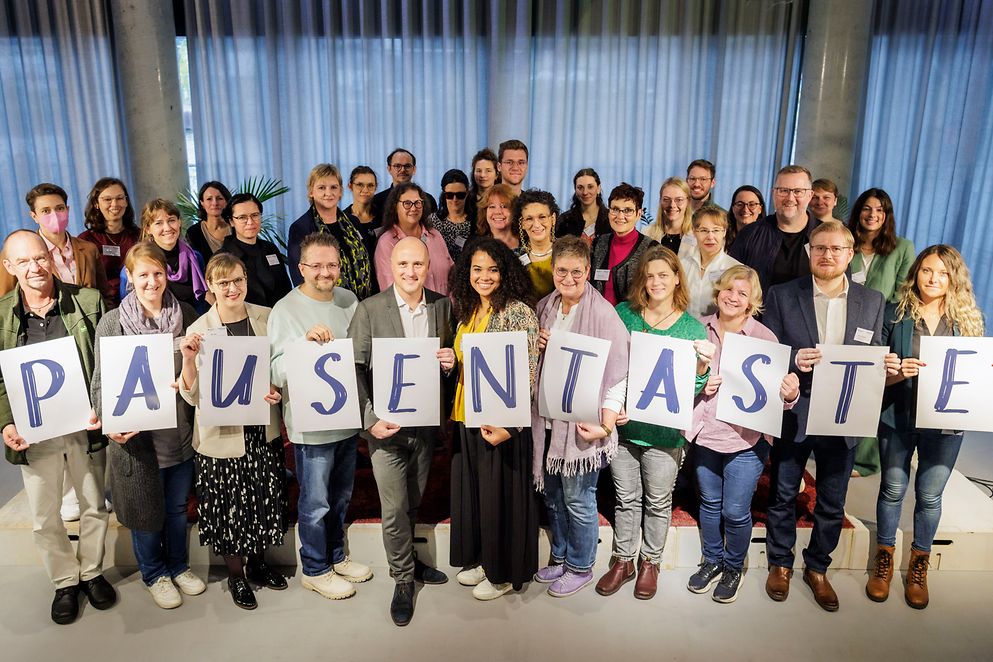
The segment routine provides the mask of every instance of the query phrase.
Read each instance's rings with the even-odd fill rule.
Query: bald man
[[[0,379],[0,424],[8,462],[21,466],[23,480],[33,521],[34,538],[46,569],[56,589],[51,612],[52,621],[65,625],[76,620],[79,611],[78,596],[82,591],[96,609],[107,609],[116,602],[116,591],[101,575],[108,516],[104,500],[105,447],[107,442],[93,416],[94,429],[80,431],[28,445],[19,433],[13,417],[5,383]],[[93,371],[95,328],[105,309],[100,291],[62,282],[53,276],[54,265],[47,245],[37,233],[19,229],[7,236],[3,246],[3,266],[17,281],[15,287],[0,298],[0,350],[68,337],[75,338],[87,387]],[[69,476],[79,498],[81,512],[78,550],[74,550],[60,515],[64,476]]]
[[[413,538],[417,512],[426,484],[438,431],[437,427],[403,428],[376,415],[371,401],[372,383],[372,338],[414,338],[439,337],[440,345],[437,355],[440,371],[451,374],[455,361],[449,299],[424,287],[431,264],[426,246],[419,239],[408,237],[400,240],[392,250],[390,265],[394,282],[386,290],[360,302],[349,328],[349,336],[353,339],[360,404],[374,472],[382,507],[382,531],[391,573],[397,584],[391,606],[391,617],[396,625],[403,626],[410,622],[414,609],[414,580],[429,584],[444,584],[448,579],[444,573],[419,561],[414,551]]]

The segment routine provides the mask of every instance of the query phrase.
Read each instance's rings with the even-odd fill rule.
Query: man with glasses
[[[784,283],[810,274],[808,251],[809,234],[820,223],[808,214],[808,206],[812,193],[812,179],[809,170],[800,165],[789,165],[782,168],[777,174],[772,192],[775,212],[742,228],[733,243],[729,255],[758,272],[763,291],[774,285]]]
[[[301,586],[332,600],[348,598],[356,592],[351,584],[370,580],[373,574],[368,566],[351,560],[345,555],[344,522],[352,492],[356,465],[357,429],[313,432],[300,432],[295,428],[292,401],[287,392],[287,369],[285,353],[291,344],[302,339],[322,344],[347,336],[347,331],[358,304],[357,297],[351,292],[336,285],[340,276],[340,249],[334,237],[326,233],[314,233],[305,237],[300,244],[300,262],[298,267],[305,281],[275,304],[269,318],[268,329],[271,347],[271,382],[284,390],[284,423],[293,446],[297,480],[300,488],[298,504],[298,533],[302,571]]]
[[[767,550],[769,570],[765,591],[774,601],[787,599],[793,570],[796,535],[796,500],[808,458],[813,454],[816,464],[816,498],[813,527],[809,545],[803,551],[804,566],[803,579],[810,586],[816,603],[828,612],[838,610],[838,599],[825,574],[839,540],[844,518],[845,500],[859,438],[813,435],[806,434],[813,369],[822,359],[818,344],[880,345],[885,303],[882,294],[851,281],[845,274],[854,253],[854,240],[850,231],[839,221],[828,221],[813,229],[810,235],[809,275],[772,288],[768,292],[763,322],[781,343],[791,346],[792,369],[800,379],[800,396],[795,406],[784,413],[781,438],[775,440],[771,453],[771,485],[768,509]],[[897,355],[891,353],[885,358],[888,374],[896,374],[901,364]]]
[[[419,561],[414,550],[414,530],[418,508],[426,486],[439,427],[402,427],[377,415],[372,403],[372,338],[440,338],[436,356],[440,370],[447,375],[451,373],[455,363],[450,301],[444,296],[425,288],[432,261],[426,246],[419,238],[406,237],[399,240],[392,249],[389,266],[393,280],[392,285],[380,293],[360,302],[349,328],[349,336],[353,339],[360,407],[368,437],[370,457],[382,507],[382,533],[391,575],[396,584],[390,610],[394,623],[399,626],[408,625],[414,613],[414,581],[430,584],[445,584],[449,579],[444,573]],[[439,413],[443,407],[440,400],[437,404]]]
[[[529,153],[526,144],[519,140],[513,139],[502,142],[499,146],[498,161],[497,167],[502,183],[509,185],[514,191],[515,195],[520,195],[523,181],[527,175],[529,160]]]
[[[415,156],[409,151],[398,146],[388,155],[387,160],[388,171],[391,178],[391,185],[374,196],[371,202],[371,207],[374,218],[373,223],[376,228],[381,227],[387,199],[395,186],[412,181],[417,169]],[[430,204],[430,208],[423,211],[425,218],[437,209],[437,202],[429,193],[425,192]]]
[[[725,211],[713,202],[713,189],[716,184],[716,166],[711,162],[704,159],[698,159],[693,161],[687,166],[686,181],[690,191],[690,202],[691,208],[694,213],[705,205],[711,205]]]
[[[117,601],[116,591],[101,575],[108,515],[104,500],[104,482],[107,439],[99,432],[96,417],[91,417],[94,428],[52,438],[29,445],[20,435],[13,418],[6,385],[0,379],[0,419],[7,460],[20,466],[33,523],[34,539],[47,572],[56,589],[51,611],[51,619],[58,624],[69,624],[76,620],[79,610],[78,595],[83,592],[96,609],[108,609]],[[105,310],[100,291],[65,283],[55,278],[49,247],[39,235],[24,229],[9,234],[3,245],[3,267],[18,280],[13,290],[0,298],[0,350],[69,337],[73,338],[77,347],[87,385],[94,369],[94,343],[96,326]],[[59,514],[65,476],[72,482],[80,504],[79,540],[75,550]]]

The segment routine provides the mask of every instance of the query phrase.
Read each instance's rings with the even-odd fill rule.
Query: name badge
[[[610,276],[610,269],[596,269],[594,275],[594,281],[607,281]]]
[[[269,266],[276,266],[279,264],[279,260],[278,255],[274,254],[266,255],[266,259]]]
[[[215,337],[227,337],[228,331],[226,327],[222,326],[223,327],[210,328],[205,330],[202,334],[204,338]]]
[[[595,225],[584,228],[583,234],[587,236],[592,237],[594,236],[595,229]]]
[[[102,255],[106,256],[121,257],[121,250],[120,246],[114,245],[101,245]]]
[[[859,271],[852,274],[851,280],[855,283],[864,285],[867,279],[867,275],[865,271]]]
[[[873,338],[873,331],[871,330],[859,327],[856,331],[854,335],[854,341],[865,344],[870,344]]]
[[[454,241],[455,245],[460,248],[463,248],[466,242],[466,238],[462,237],[456,237]]]
[[[519,256],[519,261],[520,261],[522,265],[526,266],[530,264],[531,264],[531,260],[528,254],[521,254],[523,255]]]
[[[709,274],[709,279],[712,283],[716,283],[724,273],[720,271],[714,271]]]

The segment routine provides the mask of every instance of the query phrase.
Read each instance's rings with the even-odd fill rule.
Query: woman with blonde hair
[[[983,316],[976,303],[968,269],[958,251],[949,245],[932,245],[918,255],[902,284],[897,303],[888,305],[881,338],[901,359],[900,373],[888,377],[878,435],[882,466],[880,487],[877,503],[877,548],[875,560],[866,588],[867,597],[879,603],[887,599],[893,572],[893,555],[904,496],[909,485],[911,462],[916,450],[918,461],[916,474],[913,534],[904,599],[913,608],[924,609],[928,604],[927,572],[931,548],[941,516],[941,498],[962,444],[962,432],[917,428],[916,423],[917,378],[921,370],[940,371],[943,366],[922,364],[920,360],[920,339],[927,336],[983,336],[985,332]]]
[[[681,256],[696,244],[692,235],[692,224],[693,212],[690,202],[691,198],[689,186],[681,177],[670,177],[664,181],[660,189],[660,200],[656,217],[652,223],[639,223],[638,230]]]

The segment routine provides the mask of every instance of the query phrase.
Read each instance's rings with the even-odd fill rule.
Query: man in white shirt
[[[377,416],[372,403],[372,338],[419,338],[438,337],[440,341],[436,356],[442,373],[450,375],[455,363],[450,303],[447,298],[424,288],[430,265],[429,253],[423,241],[407,236],[393,247],[390,264],[394,283],[384,291],[360,302],[349,327],[349,336],[353,339],[360,407],[368,437],[370,455],[382,507],[382,532],[391,574],[396,583],[391,609],[391,617],[396,625],[403,626],[410,622],[414,609],[414,580],[429,584],[442,584],[448,581],[447,575],[417,560],[413,545],[413,536],[418,508],[426,485],[438,431],[437,426],[405,428]]]

